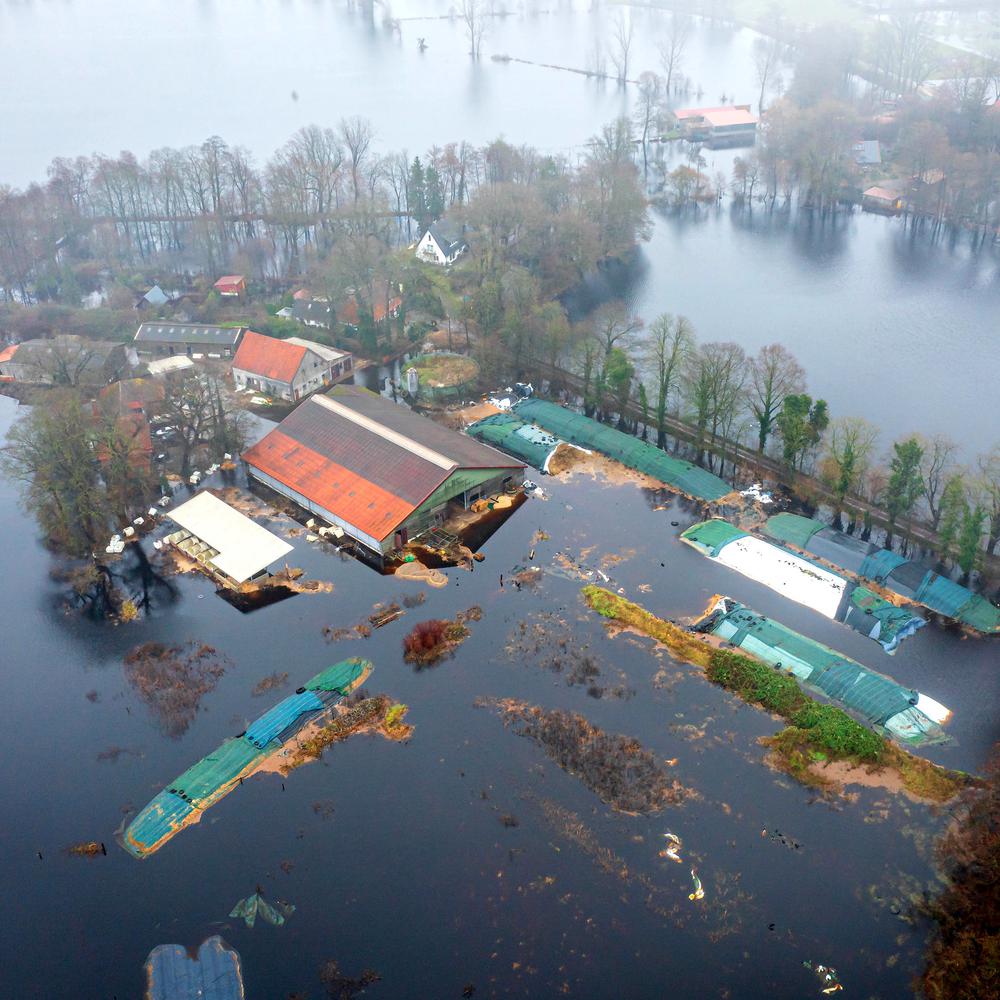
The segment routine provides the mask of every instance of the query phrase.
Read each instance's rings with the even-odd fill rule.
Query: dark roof
[[[464,246],[466,242],[460,231],[449,223],[444,221],[438,221],[429,226],[429,233],[445,254],[450,256],[456,253]]]
[[[279,481],[376,539],[383,539],[459,468],[523,468],[523,464],[456,432],[443,427],[377,395],[356,387],[344,387],[329,396],[313,397],[300,404],[283,422],[243,456],[247,463]]]
[[[331,308],[329,302],[325,301],[305,299],[295,299],[292,308],[293,317],[300,322],[310,322],[328,325]]]
[[[144,343],[196,344],[206,346],[236,346],[245,327],[224,327],[198,324],[162,323],[151,322],[141,324],[134,337],[135,342]]]

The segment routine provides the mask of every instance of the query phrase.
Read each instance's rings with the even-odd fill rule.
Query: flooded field
[[[10,483],[0,483],[10,579],[4,590],[6,752],[0,770],[5,805],[3,871],[13,909],[3,943],[3,994],[21,997],[125,998],[139,995],[148,951],[166,941],[192,946],[218,932],[241,953],[248,997],[324,996],[325,986],[382,976],[364,995],[402,998],[563,994],[589,997],[819,995],[819,979],[804,963],[833,965],[850,995],[891,998],[908,995],[928,929],[911,904],[936,886],[929,847],[948,815],[875,788],[851,788],[849,797],[826,800],[767,767],[758,740],[783,724],[737,700],[635,635],[611,637],[578,597],[581,585],[598,569],[629,597],[666,619],[695,615],[720,590],[950,705],[954,743],[925,753],[947,766],[976,769],[997,737],[995,647],[932,623],[890,660],[871,641],[701,557],[677,539],[700,511],[636,487],[578,473],[568,481],[541,479],[549,500],[530,499],[490,538],[474,571],[447,568],[445,589],[380,575],[278,520],[272,527],[295,547],[288,562],[333,587],[241,614],[197,574],[174,576],[144,619],[112,628],[65,610],[62,590]],[[360,734],[326,749],[319,764],[251,779],[156,854],[140,862],[114,844],[115,829],[172,779],[316,672],[353,655],[375,664],[362,692],[408,706],[409,741]],[[475,606],[483,611],[460,643],[432,665],[405,662],[403,639],[420,621],[451,620]],[[258,921],[252,930],[227,914],[260,885],[266,898],[296,907],[282,927]],[[197,697],[171,709],[152,682],[180,671],[196,676]],[[377,628],[356,627],[395,603],[405,613]],[[616,768],[622,754],[635,756],[624,797]],[[16,407],[0,399],[0,433],[5,433]],[[70,856],[68,847],[93,842],[108,851]],[[501,703],[534,722],[505,724]],[[158,669],[139,671],[138,646]],[[675,862],[665,832],[682,842]],[[152,653],[179,650],[166,666]],[[654,802],[632,793],[650,785]]]

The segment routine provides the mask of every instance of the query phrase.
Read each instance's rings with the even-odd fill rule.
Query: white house
[[[330,384],[352,369],[352,355],[300,338],[278,339],[247,331],[233,360],[232,369],[234,384],[237,389],[249,388],[280,399],[295,401]]]
[[[417,244],[416,255],[418,259],[439,264],[443,266],[452,264],[467,248],[467,244],[462,235],[446,223],[439,221],[432,224]]]

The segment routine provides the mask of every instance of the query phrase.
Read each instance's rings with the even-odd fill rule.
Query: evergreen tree
[[[783,442],[783,456],[785,463],[794,469],[800,469],[808,452],[819,444],[823,432],[830,423],[826,401],[819,399],[814,402],[808,394],[789,394],[785,397],[775,422]]]
[[[982,553],[981,545],[983,521],[987,512],[982,506],[978,504],[970,510],[967,504],[960,531],[958,549],[958,562],[966,581],[978,564]]]
[[[434,221],[443,215],[445,207],[445,200],[439,172],[432,166],[428,166],[425,172],[425,202],[427,215],[430,221]]]
[[[426,195],[425,173],[419,157],[415,157],[411,166],[407,194],[409,208],[412,215],[417,221],[421,230],[425,230],[429,224]]]
[[[938,551],[941,559],[947,561],[953,558],[961,525],[968,512],[968,506],[964,481],[960,475],[954,475],[947,482],[942,493],[938,534]]]
[[[885,495],[885,506],[889,521],[887,532],[886,546],[891,547],[896,525],[898,519],[909,515],[923,492],[923,485],[920,467],[924,451],[916,437],[911,437],[906,440],[893,445],[894,454],[890,464],[890,476]]]

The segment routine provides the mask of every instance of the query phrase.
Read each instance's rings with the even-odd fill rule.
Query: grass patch
[[[466,356],[442,353],[423,355],[412,362],[410,366],[416,370],[420,379],[420,384],[431,388],[452,387],[475,381],[479,374],[479,365],[471,358]]]
[[[714,648],[681,627],[653,615],[641,607],[597,586],[587,585],[581,592],[589,607],[621,625],[635,629],[663,643],[676,657],[704,668],[707,678],[749,703],[766,709],[790,723],[786,729],[765,741],[774,752],[781,767],[798,780],[815,787],[831,786],[812,766],[825,761],[846,761],[853,765],[889,769],[898,773],[904,787],[912,794],[938,802],[947,801],[974,780],[962,772],[948,770],[909,753],[862,724],[836,706],[818,702],[805,694],[792,678],[751,657],[730,651]]]

